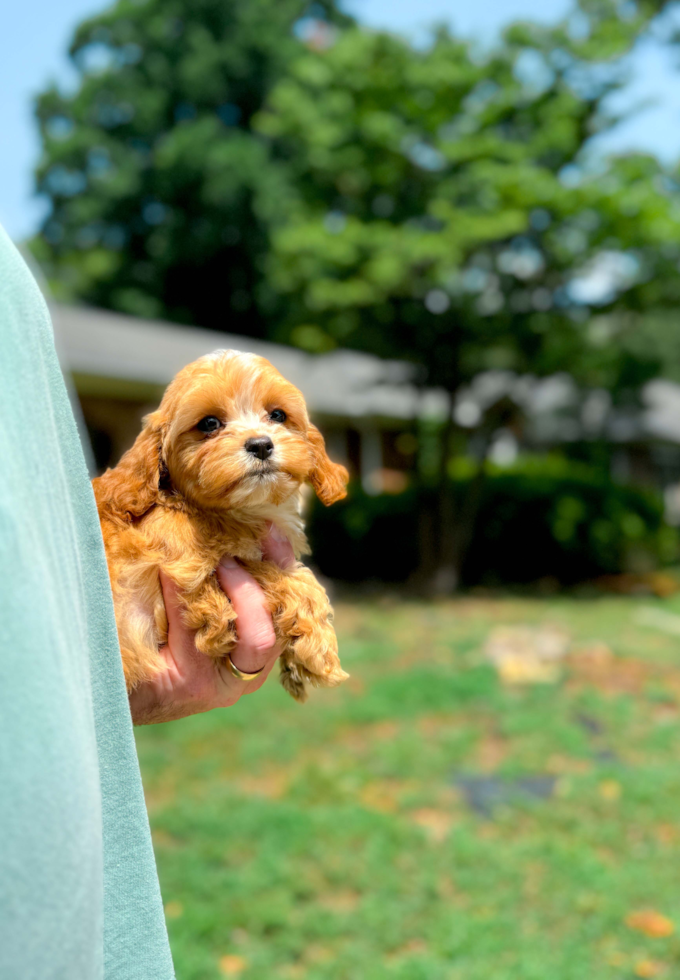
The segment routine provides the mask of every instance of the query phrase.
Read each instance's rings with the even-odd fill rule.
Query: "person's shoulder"
[[[14,328],[19,327],[25,336],[31,322],[39,329],[51,332],[50,318],[48,308],[35,277],[20,250],[12,241],[4,228],[0,224],[0,334],[5,335]]]
[[[54,338],[51,319],[47,304],[29,264],[19,249],[11,240],[4,229],[0,225],[0,338],[2,342],[4,375],[9,371],[17,371],[21,365],[54,360]]]

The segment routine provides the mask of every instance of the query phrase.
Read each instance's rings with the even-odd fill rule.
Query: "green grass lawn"
[[[235,708],[138,731],[137,738],[178,980],[309,978],[313,980],[623,980],[635,977],[680,978],[680,638],[640,624],[640,609],[652,606],[680,612],[678,599],[464,599],[438,604],[391,602],[339,605],[336,616],[344,664],[353,677],[342,689],[316,693],[305,706],[295,705],[274,682]],[[592,670],[576,657],[557,684],[504,688],[483,655],[484,641],[493,625],[561,624],[579,646],[605,642],[616,656],[607,666]],[[551,798],[509,794],[488,816],[472,808],[459,781],[467,777],[498,777],[497,787],[537,774],[556,777]],[[645,908],[658,912],[662,937],[626,925],[626,917]]]

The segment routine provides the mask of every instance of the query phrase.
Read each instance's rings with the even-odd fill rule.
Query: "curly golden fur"
[[[310,423],[302,394],[261,357],[236,351],[217,351],[183,368],[168,387],[158,409],[145,418],[142,432],[118,465],[93,481],[109,566],[126,681],[130,690],[164,670],[158,650],[167,640],[168,625],[159,578],[160,568],[179,585],[184,622],[196,633],[196,647],[219,665],[234,646],[236,613],[213,573],[222,555],[232,555],[257,581],[264,591],[281,649],[281,683],[295,698],[304,701],[307,685],[335,686],[347,677],[340,665],[330,603],[323,588],[299,560],[288,570],[263,560],[259,544],[271,522],[288,537],[298,558],[308,550],[300,510],[300,487],[308,481],[326,506],[346,496],[347,470],[328,458],[320,431]]]

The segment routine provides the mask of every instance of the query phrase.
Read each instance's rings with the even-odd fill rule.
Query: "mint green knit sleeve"
[[[5,233],[0,228],[0,977],[14,980],[170,980],[174,977],[123,677],[101,535],[82,450],[55,352],[49,315],[33,277]]]

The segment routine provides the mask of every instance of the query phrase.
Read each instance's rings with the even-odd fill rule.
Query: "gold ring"
[[[254,673],[249,673],[241,671],[238,667],[235,666],[231,659],[230,655],[227,654],[227,664],[232,674],[238,679],[246,683],[253,681],[261,675],[264,669],[264,666]]]

